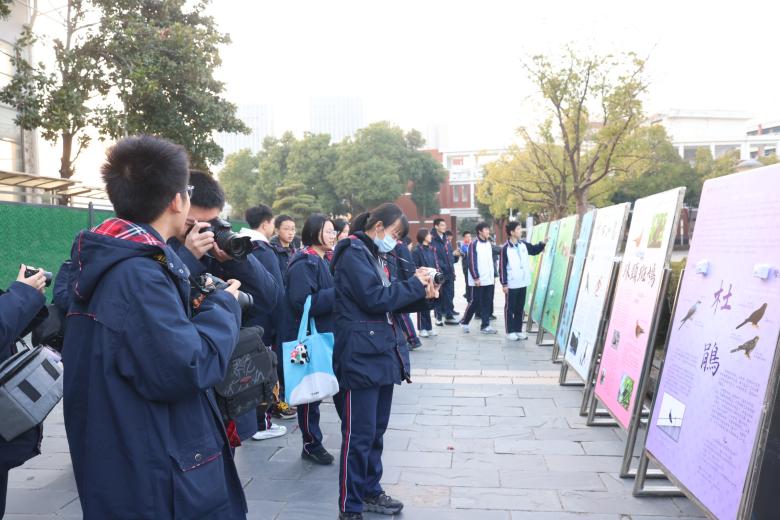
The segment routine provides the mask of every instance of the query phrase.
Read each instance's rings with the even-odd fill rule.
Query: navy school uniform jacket
[[[243,260],[230,259],[222,263],[207,254],[198,259],[176,238],[170,238],[168,244],[188,268],[193,278],[205,273],[212,274],[226,281],[231,278],[239,280],[241,284],[240,290],[252,295],[254,303],[252,311],[259,313],[272,308],[276,305],[280,293],[274,278],[253,255],[249,255]]]
[[[335,342],[333,366],[341,387],[345,389],[359,389],[399,383],[404,379],[409,380],[408,348],[403,333],[391,317],[393,313],[415,312],[414,305],[425,301],[425,287],[416,277],[404,281],[396,280],[385,285],[379,270],[384,268],[378,256],[378,250],[372,239],[362,232],[356,232],[352,237],[338,242],[331,265],[334,274],[335,294]]]
[[[277,257],[278,264],[283,278],[285,277],[289,264],[296,250],[294,243],[288,247],[284,247],[279,240],[278,235],[274,235],[270,240],[270,245],[272,246]]]
[[[180,242],[174,237],[167,242],[187,266],[194,277],[207,272],[225,280],[233,278],[241,282],[240,290],[252,295],[254,303],[252,307],[242,318],[242,326],[256,325],[258,321],[262,320],[262,316],[270,312],[283,303],[283,293],[271,272],[251,253],[245,260],[238,260],[232,259],[222,263],[207,254],[198,259]],[[258,430],[256,414],[252,411],[235,419],[235,426],[239,437],[242,441],[246,440]],[[264,341],[267,336],[264,329]]]
[[[16,351],[12,350],[15,339],[24,335],[28,326],[44,306],[45,298],[40,292],[22,282],[14,282],[9,288],[7,292],[0,294],[0,363],[6,360]],[[9,442],[0,437],[0,471],[16,467],[40,453],[40,444],[43,426],[39,425],[21,434]]]
[[[431,230],[432,238],[431,245],[438,257],[440,271],[451,280],[455,280],[455,275],[454,264],[460,259],[454,256],[452,246],[449,240],[445,237],[440,237],[435,228]]]
[[[512,246],[510,241],[509,240],[501,247],[499,262],[499,273],[500,283],[504,286],[506,286],[508,282],[507,278],[508,254],[508,247],[518,247],[521,243],[525,245],[529,256],[535,256],[543,252],[546,245],[543,241],[535,244],[522,240],[518,241],[517,246]]]
[[[211,388],[224,377],[229,359],[238,339],[241,311],[234,297],[220,290],[203,301],[196,316],[190,317],[189,269],[151,226],[111,218],[93,230],[79,233],[71,253],[76,270],[73,301],[68,316],[63,350],[65,426],[84,519],[245,519],[246,501]]]
[[[244,317],[244,325],[249,326],[259,325],[263,327],[264,331],[263,339],[267,346],[272,346],[276,340],[277,330],[284,322],[285,300],[284,288],[285,284],[276,253],[272,245],[262,240],[254,240],[252,254],[273,278],[276,288],[276,305],[272,307],[254,307]]]
[[[412,254],[416,267],[426,267],[439,269],[438,257],[432,246],[425,246],[419,243],[412,253]]]
[[[307,296],[312,295],[309,317],[314,319],[318,332],[334,332],[334,311],[335,293],[333,278],[328,262],[311,249],[296,252],[289,264],[286,278],[288,314],[290,318],[287,329],[282,341],[291,341],[297,339],[298,330]]]

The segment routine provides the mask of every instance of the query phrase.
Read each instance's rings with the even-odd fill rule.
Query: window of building
[[[460,186],[453,186],[452,188],[453,198],[453,202],[459,202],[460,200],[460,192],[459,190]]]

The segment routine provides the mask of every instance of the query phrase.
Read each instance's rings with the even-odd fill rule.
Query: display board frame
[[[590,246],[590,242],[598,210],[594,209],[587,212],[579,221],[579,231],[575,242],[575,249],[569,272],[568,279],[561,309],[559,314],[558,329],[555,335],[552,353],[552,360],[556,363],[562,363],[564,356],[560,356],[561,344],[565,345],[569,335],[580,290],[585,265]],[[582,237],[583,232],[588,236]],[[576,280],[572,279],[576,273]],[[583,245],[579,242],[583,240]]]
[[[560,314],[564,304],[565,296],[573,263],[574,257],[572,253],[577,236],[578,226],[581,220],[576,213],[560,219],[558,234],[555,246],[555,253],[551,267],[547,285],[547,292],[541,315],[541,328],[553,336],[553,346],[560,321]]]
[[[534,298],[536,289],[538,286],[538,278],[541,267],[541,261],[546,253],[546,247],[544,252],[531,258],[532,268],[532,279],[530,289],[526,295],[526,305],[523,307],[526,314],[526,331],[530,334],[538,331],[533,330],[533,326],[534,322],[532,316]],[[550,221],[534,225],[532,231],[532,235],[526,239],[532,243],[547,240]],[[537,229],[543,230],[536,236],[542,239],[534,239],[534,235]]]
[[[595,399],[603,403],[624,430],[630,430],[635,408],[643,409],[644,397],[641,391],[647,386],[643,380],[654,348],[660,313],[668,283],[670,259],[674,243],[673,238],[678,228],[685,188],[680,187],[637,200],[634,205],[628,240],[624,253],[602,350],[597,383],[593,393]],[[638,316],[632,313],[637,309],[631,305],[637,301],[641,303]],[[632,311],[627,330],[625,312]],[[652,288],[643,293],[640,284],[646,284]],[[614,397],[608,401],[604,401],[605,392]],[[654,256],[649,263],[645,259],[652,251]],[[654,286],[660,275],[662,279],[659,285]],[[643,352],[636,352],[636,347],[643,347]],[[656,266],[662,269],[661,273],[654,271]],[[607,342],[613,350],[607,350]],[[629,247],[632,241],[636,247]],[[636,325],[632,324],[636,316]],[[658,204],[665,204],[661,209]]]

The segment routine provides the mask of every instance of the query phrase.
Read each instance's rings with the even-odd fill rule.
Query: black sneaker
[[[341,512],[339,515],[339,520],[363,520],[363,516],[362,513],[346,512]]]
[[[297,411],[294,407],[290,407],[285,401],[280,401],[272,406],[271,411],[272,417],[283,420],[289,420],[297,418]]]
[[[491,321],[497,320],[497,317],[496,316],[491,314],[489,318],[490,322]]]
[[[363,503],[364,510],[367,511],[388,515],[393,515],[398,513],[404,508],[403,503],[390,497],[386,493],[382,492],[381,494],[375,497],[370,497],[364,498]]]
[[[445,324],[448,325],[456,325],[460,323],[460,322],[453,317],[447,317],[444,321]]]
[[[460,314],[459,312],[455,311],[452,312],[453,316],[459,316]]]
[[[301,459],[308,460],[320,465],[331,465],[334,461],[334,456],[327,451],[324,447],[320,446],[321,447],[316,448],[309,452],[304,448],[301,454]]]
[[[437,319],[435,322],[436,325],[439,326],[443,326],[444,324],[442,320],[441,319]]]

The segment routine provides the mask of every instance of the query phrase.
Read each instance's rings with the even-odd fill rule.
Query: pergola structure
[[[92,201],[97,205],[110,205],[104,188],[89,186],[73,180],[54,177],[41,176],[18,172],[0,171],[0,195],[11,195],[22,198],[31,197],[40,197],[49,199],[54,204],[60,197],[69,197],[73,202],[76,198],[83,200],[85,205]],[[25,192],[15,191],[14,188],[33,188],[35,192]],[[81,205],[77,203],[73,205]]]

